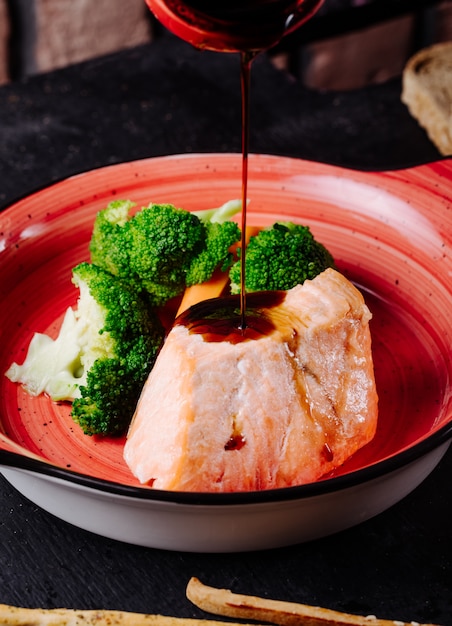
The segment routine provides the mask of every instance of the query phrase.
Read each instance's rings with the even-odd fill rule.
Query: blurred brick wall
[[[439,8],[437,27],[437,37],[438,41],[452,41],[452,1],[448,0],[441,4]]]
[[[299,77],[307,86],[316,89],[344,90],[358,88],[367,84],[382,82],[401,74],[406,63],[412,53],[415,40],[419,35],[418,26],[413,16],[409,15],[393,19],[362,30],[309,45],[301,53]],[[452,40],[452,0],[447,0],[435,9],[426,13],[425,44]]]
[[[0,0],[0,84],[5,82],[8,78],[8,53],[9,23],[8,14],[6,4],[6,0]]]
[[[150,15],[143,0],[0,0],[0,84],[11,79],[10,70],[14,66],[15,78],[53,69],[150,41],[152,37]],[[412,16],[404,16],[363,30],[309,45],[295,52],[297,69],[296,76],[309,86],[316,89],[353,89],[372,82],[382,81],[400,74],[412,50],[415,25]],[[433,41],[452,40],[452,0],[445,0],[428,16]],[[280,68],[290,67],[286,55],[274,59]],[[7,6],[14,7],[15,19],[11,25]],[[8,57],[12,49],[12,62]]]
[[[34,0],[35,5],[37,30],[36,35],[36,68],[38,72],[52,69],[112,52],[122,48],[135,46],[150,40],[150,22],[148,18],[146,5],[143,0]]]
[[[0,83],[5,82],[11,78],[11,66],[18,77],[54,69],[150,41],[151,37],[151,24],[148,10],[143,0],[0,0]],[[8,52],[13,49],[12,57],[10,61]],[[12,10],[6,10],[9,4]]]
[[[319,89],[348,90],[370,83],[382,82],[401,73],[410,53],[413,29],[413,18],[409,16],[395,19],[366,29],[328,40],[314,43],[308,46],[304,52],[302,76],[303,82],[309,87]]]

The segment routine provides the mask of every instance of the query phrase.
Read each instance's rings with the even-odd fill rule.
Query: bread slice
[[[402,100],[408,108],[411,114],[425,130],[442,155],[447,156],[452,155],[452,42],[436,44],[421,50],[412,57],[406,65],[403,74]]]

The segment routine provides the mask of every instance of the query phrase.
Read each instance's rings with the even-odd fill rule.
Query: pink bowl
[[[451,337],[452,217],[452,159],[395,172],[367,173],[293,159],[252,154],[249,165],[249,223],[264,226],[281,219],[308,224],[317,238],[333,252],[339,268],[362,289],[373,316],[371,324],[376,379],[380,402],[378,431],[375,439],[332,475],[319,482],[288,489],[242,494],[187,494],[160,492],[139,486],[122,460],[123,440],[86,437],[71,421],[68,405],[52,403],[47,397],[32,398],[5,377],[0,377],[0,466],[5,476],[33,501],[66,520],[104,535],[146,545],[178,549],[221,550],[272,547],[323,535],[354,524],[380,512],[408,493],[433,469],[447,449],[452,433]],[[132,199],[139,205],[154,202],[169,202],[190,210],[214,207],[240,195],[240,155],[229,154],[163,157],[108,167],[72,177],[18,201],[0,214],[0,282],[2,297],[0,324],[3,332],[0,368],[4,373],[12,361],[22,362],[33,332],[56,333],[65,309],[76,302],[77,292],[71,281],[71,268],[88,257],[88,244],[95,214],[114,198]],[[280,532],[269,531],[259,537],[239,524],[203,539],[191,524],[156,533],[155,506],[193,507],[202,524],[214,510],[238,507],[262,507],[273,517],[278,503],[303,503],[303,514],[288,524],[286,516],[274,521]],[[66,504],[83,495],[123,513],[125,527],[95,522],[86,507],[77,512]],[[318,524],[319,500],[333,495],[338,519],[330,524]],[[368,490],[369,484],[383,484],[396,478],[398,487],[384,498]],[[129,515],[141,518],[133,532],[126,511],[122,509],[124,501],[141,502],[139,516],[129,505]],[[349,498],[367,485],[362,505]],[[53,488],[66,495],[65,505],[55,504]],[[151,515],[154,531],[150,531],[147,515]]]

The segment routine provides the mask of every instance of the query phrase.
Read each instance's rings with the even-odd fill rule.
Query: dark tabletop
[[[201,615],[185,598],[185,585],[191,576],[235,591],[316,604],[360,614],[452,625],[452,534],[450,508],[452,457],[450,451],[426,481],[404,500],[376,518],[331,537],[288,548],[245,554],[202,555],[147,549],[104,539],[63,522],[35,507],[0,477],[0,603],[46,607],[109,608],[187,616]],[[190,152],[227,152],[240,150],[240,106],[238,57],[197,51],[168,36],[149,45],[0,88],[0,204],[5,207],[10,201],[61,178],[107,164],[151,156]],[[436,159],[440,156],[400,101],[400,80],[347,93],[313,93],[276,70],[264,56],[256,61],[253,73],[251,150],[328,162],[362,169],[392,169]]]

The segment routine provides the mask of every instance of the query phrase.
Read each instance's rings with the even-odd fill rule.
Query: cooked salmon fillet
[[[274,305],[254,307],[254,313],[268,321],[269,328],[257,338],[246,341],[211,340],[201,332],[194,332],[189,325],[177,322],[170,332],[145,385],[130,427],[124,451],[125,461],[140,482],[158,489],[207,492],[225,492],[259,490],[291,486],[315,481],[343,463],[347,458],[373,438],[377,423],[377,396],[374,379],[369,326],[371,315],[360,292],[342,275],[333,269],[328,269],[314,279],[281,294],[280,300]],[[247,300],[253,306],[251,293]],[[196,306],[191,314],[196,317]]]

